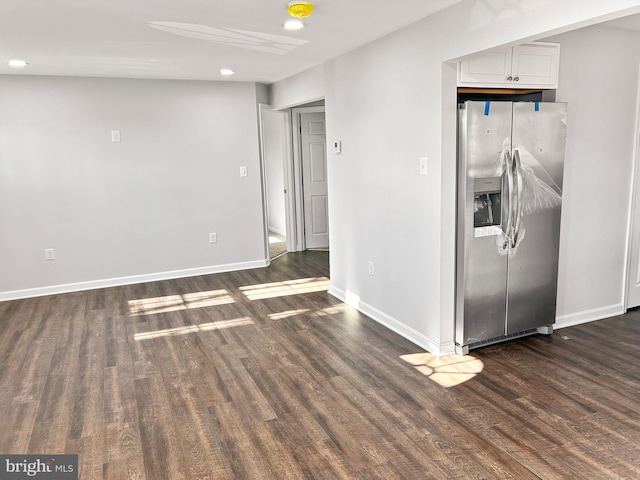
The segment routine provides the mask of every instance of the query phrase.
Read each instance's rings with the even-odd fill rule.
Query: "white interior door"
[[[302,168],[305,239],[306,248],[325,248],[329,246],[328,197],[327,183],[325,117],[324,112],[300,113],[301,140],[300,138]]]

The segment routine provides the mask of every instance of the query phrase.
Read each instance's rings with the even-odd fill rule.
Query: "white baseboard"
[[[578,325],[585,323],[623,314],[625,311],[624,305],[622,303],[599,308],[556,317],[556,322],[554,325],[554,329],[558,329]]]
[[[269,264],[266,260],[255,261],[202,267],[155,273],[105,279],[74,283],[56,285],[41,287],[19,290],[0,292],[0,301],[5,301],[49,295],[111,287],[180,278],[249,269],[265,267]]]
[[[328,289],[328,293],[355,308],[365,315],[400,335],[420,347],[437,356],[441,356],[455,353],[454,348],[454,343],[446,344],[441,344],[427,337],[421,333],[397,320],[372,306],[358,299],[354,300],[351,295],[333,286]]]
[[[362,301],[358,298],[335,287],[331,286],[327,292],[355,308],[362,313],[436,356],[443,356],[455,353],[455,342],[445,343],[439,343],[427,337],[421,333]],[[623,304],[613,305],[557,317],[553,329],[560,329],[623,314],[625,310]]]

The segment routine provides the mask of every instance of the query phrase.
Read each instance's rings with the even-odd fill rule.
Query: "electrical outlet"
[[[370,261],[368,263],[368,274],[372,276],[374,275],[374,262]]]
[[[44,250],[45,260],[48,261],[55,260],[55,252],[53,248],[48,248]]]
[[[217,233],[210,233],[209,236],[209,243],[213,244],[216,243],[217,243]]]

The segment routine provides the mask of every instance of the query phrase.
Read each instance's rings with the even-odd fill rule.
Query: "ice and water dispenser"
[[[484,178],[474,178],[474,228],[501,226],[501,214],[502,208],[501,203],[502,177],[488,177]]]

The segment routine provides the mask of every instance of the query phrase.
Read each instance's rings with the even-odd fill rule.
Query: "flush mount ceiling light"
[[[12,59],[8,61],[8,65],[11,67],[17,68],[21,68],[26,67],[28,63],[26,61],[18,59]]]
[[[298,18],[305,18],[310,16],[314,10],[314,6],[312,2],[300,1],[293,1],[288,3],[287,8],[288,13],[292,16]]]
[[[220,70],[220,74],[224,76],[231,76],[235,74],[235,71],[231,69],[227,68],[223,68]]]
[[[303,28],[304,28],[304,23],[301,21],[297,19],[290,19],[285,22],[284,27],[287,30],[299,30]]]

